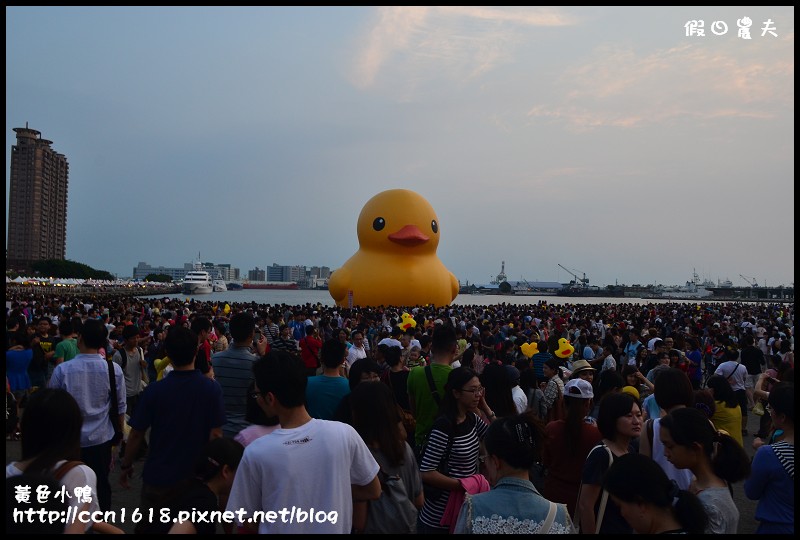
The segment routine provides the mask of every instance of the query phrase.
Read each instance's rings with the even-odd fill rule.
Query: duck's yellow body
[[[339,306],[349,306],[351,290],[353,306],[409,306],[426,305],[443,306],[451,304],[459,292],[459,281],[444,265],[436,254],[441,232],[436,214],[428,201],[413,191],[402,189],[392,189],[377,194],[366,203],[359,216],[357,227],[359,250],[330,276],[329,292]]]

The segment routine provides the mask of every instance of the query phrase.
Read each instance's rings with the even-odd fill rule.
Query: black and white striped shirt
[[[420,464],[420,472],[436,471],[444,457],[451,434],[453,439],[445,474],[452,478],[465,478],[478,473],[478,461],[480,449],[480,442],[489,427],[474,413],[470,412],[464,421],[453,428],[451,422],[445,417],[441,416],[435,420],[427,441],[427,445]],[[449,499],[449,491],[434,500],[426,499],[420,514],[421,521],[427,525],[434,527],[443,527],[440,523]]]

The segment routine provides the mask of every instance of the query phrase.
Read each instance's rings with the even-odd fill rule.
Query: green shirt
[[[413,404],[416,422],[415,436],[416,444],[420,446],[428,434],[438,413],[439,406],[432,395],[425,371],[425,367],[419,366],[411,369],[408,377],[407,388],[410,402]],[[431,367],[433,380],[438,392],[440,400],[444,397],[444,386],[453,367],[432,362]]]
[[[77,346],[77,340],[74,338],[66,338],[68,339],[63,339],[56,345],[54,357],[56,359],[63,359],[64,362],[72,359],[80,353]]]

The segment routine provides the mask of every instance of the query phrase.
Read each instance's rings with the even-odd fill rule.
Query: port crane
[[[758,284],[756,279],[754,278],[745,276],[741,274],[738,274],[746,281],[747,281],[750,286],[754,287],[758,287]]]
[[[573,271],[558,263],[558,267],[559,266],[573,276],[574,280],[570,282],[570,286],[571,285],[578,287],[588,287],[589,280],[586,276],[585,272],[583,272],[583,278],[581,278],[577,275],[576,271]]]

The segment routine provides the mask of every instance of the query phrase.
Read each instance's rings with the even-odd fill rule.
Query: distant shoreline
[[[109,299],[115,297],[135,298],[140,301],[157,300],[165,298],[175,301],[238,305],[247,304],[272,305],[317,305],[329,307],[337,307],[327,290],[308,289],[290,290],[239,290],[197,295],[184,295],[177,286],[168,290],[163,288],[93,287],[70,288],[53,286],[12,286],[7,283],[6,294],[7,305],[12,301],[29,301],[34,297],[51,297],[80,300],[85,303],[92,303],[93,299]],[[680,305],[693,304],[701,306],[742,305],[779,305],[794,304],[790,299],[711,299],[705,298],[685,299],[622,297],[584,297],[513,295],[479,295],[459,294],[450,306],[489,306],[506,305],[533,306],[543,303],[554,306],[575,305],[610,305],[633,304],[642,306],[672,304]]]

